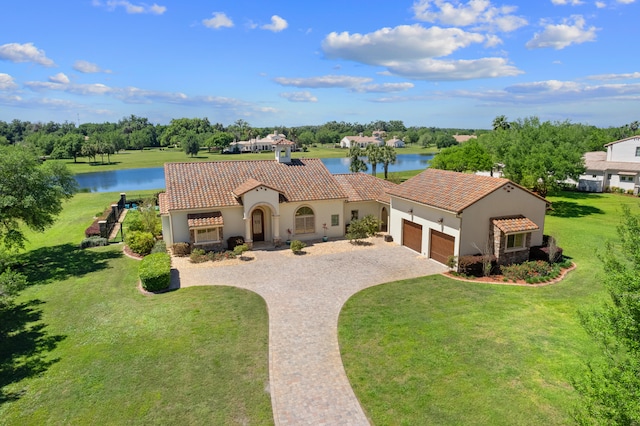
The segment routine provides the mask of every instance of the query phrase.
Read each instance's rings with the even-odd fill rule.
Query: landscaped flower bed
[[[565,259],[560,262],[552,263],[540,260],[523,262],[519,264],[503,265],[492,271],[493,273],[485,276],[468,274],[452,271],[446,274],[457,279],[491,283],[505,283],[526,284],[533,285],[554,282],[562,278],[566,272],[573,269],[574,265],[570,260]]]

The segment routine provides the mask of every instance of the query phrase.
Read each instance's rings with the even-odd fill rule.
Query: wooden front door
[[[439,232],[435,230],[431,230],[430,241],[430,255],[429,257],[443,264],[447,264],[448,258],[454,255],[455,247],[455,237]]]
[[[402,238],[402,245],[403,245],[421,254],[422,242],[422,225],[403,219]]]
[[[264,235],[264,215],[262,210],[257,209],[252,212],[252,238],[254,242],[259,241],[264,241],[265,236]]]
[[[388,213],[386,207],[383,207],[381,211],[380,231],[383,232],[387,232],[388,230]]]

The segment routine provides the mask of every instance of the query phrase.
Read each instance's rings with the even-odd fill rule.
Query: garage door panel
[[[421,253],[422,249],[422,225],[403,219],[402,244],[403,245],[417,252]]]
[[[443,233],[435,230],[431,230],[430,237],[430,255],[429,257],[441,263],[446,264],[449,257],[454,255],[455,247],[455,237]]]

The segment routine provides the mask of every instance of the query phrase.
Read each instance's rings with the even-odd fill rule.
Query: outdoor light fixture
[[[438,223],[442,224],[444,220],[441,216],[437,221],[437,223]]]

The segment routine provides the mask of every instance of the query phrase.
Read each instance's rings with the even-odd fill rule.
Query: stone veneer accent
[[[521,263],[529,260],[529,256],[531,241],[531,232],[527,232],[526,234],[524,247],[520,250],[506,251],[507,237],[494,223],[490,228],[490,239],[493,243],[493,253],[495,256],[499,265],[507,265],[517,263]]]

